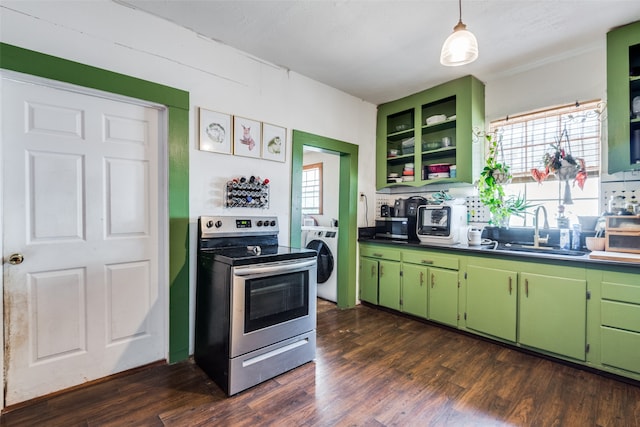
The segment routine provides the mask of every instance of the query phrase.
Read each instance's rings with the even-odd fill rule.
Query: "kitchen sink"
[[[501,250],[533,253],[553,255],[576,256],[585,256],[588,252],[576,250],[567,250],[554,247],[547,246],[533,247],[535,246],[516,244],[506,244],[500,243],[496,249]]]

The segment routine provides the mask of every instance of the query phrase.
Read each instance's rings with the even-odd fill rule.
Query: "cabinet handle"
[[[424,278],[424,272],[420,272],[420,284],[421,288],[423,286]]]
[[[379,253],[374,253],[373,256],[376,257],[381,257],[379,258],[383,257],[383,255]]]
[[[380,265],[380,276],[383,276],[384,272],[383,271],[383,265]]]
[[[374,277],[375,275],[375,267],[373,264],[371,267],[371,277]]]
[[[433,260],[421,260],[421,263],[424,264],[431,265],[433,264]]]
[[[431,275],[431,285],[432,289],[433,289],[435,282],[435,277],[433,272]]]
[[[509,293],[511,296],[512,292],[512,277],[509,277],[508,282],[508,287]]]
[[[528,279],[525,279],[525,294],[527,298],[528,296]]]

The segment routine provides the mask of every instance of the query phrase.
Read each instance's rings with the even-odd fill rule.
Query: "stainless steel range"
[[[195,335],[195,361],[228,395],[232,395],[315,359],[316,343],[316,251],[278,246],[278,217],[266,216],[258,217],[204,216],[198,220],[198,256]]]

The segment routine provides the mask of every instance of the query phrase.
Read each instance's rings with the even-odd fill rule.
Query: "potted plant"
[[[491,214],[490,225],[508,227],[510,217],[513,215],[521,217],[525,215],[527,209],[533,206],[527,202],[521,195],[515,196],[512,195],[506,196],[503,185],[509,183],[512,178],[509,165],[499,159],[500,155],[500,148],[499,139],[491,134],[485,134],[484,137],[488,144],[488,154],[485,165],[477,182],[479,197],[480,202],[488,208]]]

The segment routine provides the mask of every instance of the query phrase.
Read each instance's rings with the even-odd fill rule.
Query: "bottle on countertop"
[[[581,248],[581,225],[579,224],[574,224],[572,225],[573,233],[572,231],[571,248],[574,250],[580,250]]]

